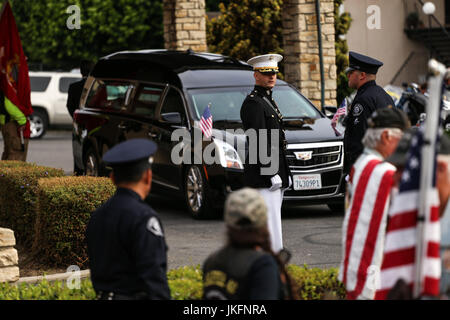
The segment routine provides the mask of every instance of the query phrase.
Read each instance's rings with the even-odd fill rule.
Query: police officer
[[[249,151],[257,151],[256,155],[251,155],[247,152],[244,168],[244,182],[246,186],[258,189],[265,200],[268,207],[269,230],[271,237],[272,248],[275,253],[283,249],[281,219],[281,209],[284,190],[292,184],[290,176],[290,172],[285,155],[286,141],[283,129],[283,117],[277,105],[272,96],[272,90],[276,83],[278,68],[278,62],[282,60],[283,56],[276,54],[267,54],[251,58],[248,63],[253,66],[254,72],[255,86],[253,91],[246,97],[241,108],[240,114],[244,130],[252,129],[256,130],[257,138],[257,142],[253,140],[254,146],[249,146]],[[267,150],[272,154],[271,159],[277,158],[278,165],[274,173],[265,172],[261,169],[271,167],[272,163],[265,164],[261,157],[260,148],[260,141],[263,137],[267,137]],[[278,136],[278,148],[271,140],[271,136],[274,131]],[[255,164],[250,163],[250,159],[255,156],[258,162]],[[267,130],[267,135],[263,136],[264,132],[259,130]],[[248,139],[248,143],[252,143],[251,139]]]
[[[153,160],[152,155],[156,152],[157,146],[151,141],[144,139],[132,139],[117,145],[105,153],[103,160],[107,166],[112,167],[111,179],[117,187],[115,194],[92,214],[86,232],[91,278],[95,290],[99,299],[117,300],[148,299],[171,299],[166,275],[167,267],[167,247],[162,226],[159,217],[144,200],[149,195],[152,179],[151,164]]]
[[[68,91],[67,102],[66,106],[69,113],[72,118],[75,110],[79,108],[80,99],[81,97],[83,88],[89,74],[93,68],[94,64],[93,62],[86,60],[82,60],[80,63],[80,72],[82,76],[82,79],[74,83],[70,84]]]
[[[395,105],[391,97],[385,91],[385,90],[376,84],[376,73],[383,63],[370,57],[354,52],[349,52],[349,66],[346,70],[349,88],[357,89],[357,93],[348,111],[348,115],[345,121],[346,130],[344,139],[345,157],[345,170],[348,174],[351,167],[363,150],[362,140],[367,128],[367,120],[376,109]]]

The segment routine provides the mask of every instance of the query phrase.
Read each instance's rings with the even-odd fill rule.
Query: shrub
[[[80,267],[86,267],[88,259],[85,240],[85,231],[92,212],[112,196],[116,188],[108,178],[91,177],[83,176],[77,177],[73,176],[39,180],[39,200],[35,242],[33,246],[34,252],[38,252],[42,262],[52,265],[65,267],[76,264]]]
[[[301,267],[294,265],[288,265],[287,270],[298,288],[298,295],[301,300],[315,300],[327,298],[341,299],[345,299],[346,295],[346,291],[345,288],[341,282],[337,280],[338,269],[334,268],[329,269],[309,268],[305,265]]]
[[[27,284],[23,283],[16,286],[16,285],[6,283],[0,284],[0,300],[91,300],[95,299],[96,295],[91,282],[89,279],[83,279],[80,283],[80,289],[68,289],[63,282],[58,281],[49,283],[46,279],[36,284]]]
[[[32,244],[34,233],[34,227],[36,216],[37,190],[38,180],[42,178],[64,176],[64,171],[60,169],[45,167],[30,163],[15,161],[0,161],[0,225],[14,230],[16,239],[18,243],[28,246]]]
[[[170,270],[167,274],[168,281],[171,293],[172,300],[196,300],[201,299],[203,294],[202,283],[202,272],[199,264],[194,267],[190,267],[186,266],[176,269]]]
[[[9,284],[0,284],[0,300],[84,300],[95,299],[95,292],[89,279],[85,279],[80,282],[80,290],[72,290],[67,288],[64,283],[58,282],[50,283],[45,280],[37,284],[23,284],[16,286]],[[336,298],[345,298],[345,290],[340,282],[336,279],[337,269],[328,269],[324,270],[316,268],[311,269],[306,266],[301,267],[294,265],[289,265],[288,270],[300,289],[299,296],[303,299],[324,299],[326,293],[334,293]],[[196,266],[186,266],[168,271],[167,276],[172,299],[177,300],[197,300],[202,298],[202,272],[200,266]]]
[[[0,169],[9,168],[14,168],[27,166],[35,166],[35,164],[27,162],[12,160],[4,160],[0,161]]]

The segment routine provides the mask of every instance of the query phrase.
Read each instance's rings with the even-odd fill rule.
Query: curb
[[[24,283],[29,284],[33,284],[44,280],[44,279],[48,281],[49,282],[62,281],[66,280],[70,277],[74,277],[78,273],[80,281],[82,279],[89,278],[90,276],[90,270],[88,269],[89,270],[84,270],[77,272],[72,272],[55,274],[40,276],[25,277],[21,278],[15,282],[11,283],[16,285]]]

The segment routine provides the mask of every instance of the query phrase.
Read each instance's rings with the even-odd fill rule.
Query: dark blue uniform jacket
[[[142,200],[138,194],[131,190],[122,188],[118,188],[114,196],[92,214],[86,233],[88,249],[91,278],[95,291],[112,292],[118,294],[131,295],[139,293],[146,293],[149,299],[171,299],[166,275],[167,269],[167,247],[159,218],[149,205]]]
[[[376,84],[377,83],[373,80],[366,83],[358,89],[357,93],[348,111],[348,115],[345,121],[346,128],[345,131],[344,144],[345,148],[346,170],[348,172],[352,165],[363,151],[364,147],[362,143],[362,139],[368,127],[367,120],[376,109],[390,106],[394,107],[394,103],[391,97],[387,94],[385,90]]]

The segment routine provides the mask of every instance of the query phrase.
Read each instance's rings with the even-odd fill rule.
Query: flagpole
[[[421,159],[420,193],[419,194],[419,210],[417,222],[417,228],[414,283],[414,297],[419,298],[422,292],[423,285],[422,281],[423,267],[423,261],[426,254],[424,245],[425,237],[424,233],[425,229],[425,222],[430,218],[429,205],[431,200],[430,198],[435,170],[434,160],[435,155],[436,139],[438,132],[440,106],[442,98],[442,85],[446,69],[444,65],[433,59],[431,59],[428,64],[430,76],[429,81],[429,97],[427,105],[426,114],[424,138],[424,143],[422,148]]]

